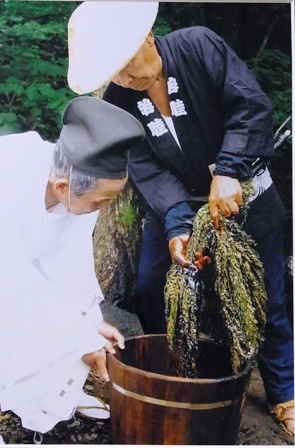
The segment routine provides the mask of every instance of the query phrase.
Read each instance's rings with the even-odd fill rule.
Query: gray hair
[[[76,196],[80,196],[94,188],[97,184],[99,180],[98,178],[90,175],[87,175],[80,171],[76,167],[72,167],[72,166],[63,152],[62,148],[62,144],[60,140],[58,140],[54,149],[53,156],[51,167],[52,172],[57,179],[64,177],[71,180],[71,186]]]

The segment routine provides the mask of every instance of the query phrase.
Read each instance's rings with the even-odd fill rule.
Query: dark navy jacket
[[[104,95],[104,99],[128,111],[141,121],[146,131],[146,138],[142,143],[130,151],[129,174],[132,183],[147,209],[155,219],[166,224],[166,231],[176,225],[167,220],[169,210],[174,209],[173,215],[180,229],[182,220],[185,224],[179,233],[183,233],[186,225],[191,226],[190,218],[194,215],[189,206],[190,196],[208,196],[212,178],[208,166],[216,162],[216,174],[224,174],[242,180],[252,175],[251,164],[257,157],[267,158],[274,153],[274,141],[271,103],[250,71],[223,39],[207,28],[201,27],[193,27],[173,32],[164,37],[156,37],[156,45],[163,62],[163,68],[166,80],[173,121],[181,148],[177,144],[160,114],[146,93],[123,88],[111,83]]]

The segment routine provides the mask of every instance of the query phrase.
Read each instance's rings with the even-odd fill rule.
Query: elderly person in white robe
[[[56,145],[46,142],[35,132],[0,137],[0,160],[1,246],[0,290],[1,296],[0,333],[1,342],[0,357],[0,402],[2,411],[11,410],[21,418],[23,427],[42,433],[47,432],[60,421],[69,419],[76,410],[87,415],[87,408],[92,408],[92,416],[99,418],[109,418],[108,410],[99,409],[100,401],[83,393],[82,389],[90,369],[96,370],[105,381],[109,380],[106,364],[106,352],[114,352],[113,343],[117,341],[120,348],[124,348],[124,339],[118,330],[104,322],[98,303],[103,299],[95,274],[92,241],[92,236],[98,209],[107,207],[110,201],[124,186],[127,180],[126,166],[128,150],[145,136],[143,128],[135,118],[126,112],[101,100],[89,97],[79,97],[71,101],[66,108],[63,117],[63,127]]]

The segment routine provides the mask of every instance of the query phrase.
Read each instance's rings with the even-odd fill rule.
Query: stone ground
[[[254,367],[248,391],[248,396],[242,418],[238,441],[238,445],[248,445],[255,446],[259,445],[276,446],[294,445],[294,439],[281,430],[279,426],[274,422],[268,411],[267,405],[264,396],[264,392],[262,382],[256,367]],[[76,413],[76,417],[67,422],[61,422],[52,430],[43,436],[43,444],[48,444],[52,445],[65,444],[73,445],[90,444],[96,445],[103,444],[112,445],[112,440],[109,420],[93,421],[80,417]],[[0,434],[3,438],[4,443],[18,445],[22,444],[33,445],[34,432],[22,428],[19,418],[14,414],[10,412],[0,412]],[[105,320],[111,324],[117,327],[126,338],[142,334],[142,329],[135,315],[122,310],[105,301],[101,305]],[[87,382],[85,391],[93,392],[93,383]]]

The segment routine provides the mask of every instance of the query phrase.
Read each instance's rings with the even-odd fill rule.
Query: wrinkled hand
[[[175,237],[170,240],[169,243],[169,249],[172,260],[172,262],[175,262],[184,267],[187,268],[189,267],[191,263],[190,262],[186,256],[187,246],[190,239],[190,234],[186,233],[188,234],[183,234]]]
[[[192,264],[186,256],[187,246],[189,242],[190,238],[190,234],[183,234],[178,236],[171,239],[169,243],[169,248],[172,261],[177,263],[183,267],[187,268],[191,268],[195,265],[199,270],[203,270],[204,265],[212,263],[209,256],[205,256],[200,252],[196,252],[194,260]]]
[[[110,380],[107,369],[106,362],[106,353],[108,352],[114,355],[116,352],[113,346],[114,343],[118,343],[120,350],[125,348],[123,335],[114,327],[110,325],[103,320],[98,327],[98,332],[109,341],[102,349],[97,351],[86,354],[82,357],[82,360],[91,367],[91,370],[95,371],[103,381],[109,382]]]
[[[210,215],[216,230],[220,230],[219,214],[222,213],[225,217],[229,217],[233,214],[239,214],[239,208],[242,204],[242,189],[240,184],[238,180],[225,176],[216,175],[213,178],[210,189],[209,201]]]

